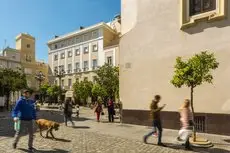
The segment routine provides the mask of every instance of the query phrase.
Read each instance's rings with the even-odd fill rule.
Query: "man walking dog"
[[[33,120],[36,120],[36,115],[35,104],[33,100],[29,99],[30,97],[30,92],[27,90],[23,90],[22,96],[16,103],[16,105],[14,109],[13,108],[12,117],[14,118],[14,122],[19,122],[20,119],[20,129],[17,130],[15,135],[13,144],[13,148],[16,149],[17,145],[18,142],[21,136],[23,130],[27,130],[28,134],[29,134],[28,147],[29,152],[33,152],[35,150],[33,147]]]

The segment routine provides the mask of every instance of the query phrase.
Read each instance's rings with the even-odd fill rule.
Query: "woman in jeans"
[[[179,130],[179,135],[177,139],[180,141],[185,140],[185,149],[188,150],[192,150],[190,146],[190,144],[189,139],[191,135],[191,130],[193,125],[193,121],[191,112],[190,107],[190,101],[189,99],[185,99],[185,100],[182,106],[179,110],[180,110],[180,121],[182,126],[180,132]]]
[[[74,122],[72,120],[72,107],[73,107],[70,100],[68,99],[67,99],[64,106],[64,119],[66,127],[67,125],[67,121],[69,120],[72,124],[72,126],[74,126]]]

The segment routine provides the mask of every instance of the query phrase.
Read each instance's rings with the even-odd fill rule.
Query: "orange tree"
[[[181,57],[177,57],[176,61],[174,74],[173,78],[171,82],[175,87],[180,88],[183,86],[187,86],[190,90],[191,105],[193,117],[194,120],[194,107],[193,98],[194,88],[206,82],[208,83],[212,83],[213,77],[211,73],[213,69],[214,70],[217,69],[219,64],[216,60],[216,59],[213,53],[209,53],[205,51],[199,54],[195,54],[194,56],[187,60],[183,61]],[[196,140],[196,131],[194,126],[193,128],[193,138],[195,142]]]

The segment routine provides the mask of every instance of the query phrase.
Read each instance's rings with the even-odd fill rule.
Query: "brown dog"
[[[55,138],[52,132],[53,130],[53,128],[56,132],[59,128],[60,124],[56,122],[47,120],[45,119],[39,119],[37,120],[36,121],[36,122],[38,126],[40,131],[40,134],[43,138],[42,134],[42,130],[46,129],[47,130],[46,134],[46,138],[48,138],[48,134],[49,132],[54,140]]]

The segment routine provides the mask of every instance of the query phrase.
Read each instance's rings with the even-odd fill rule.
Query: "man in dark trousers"
[[[158,130],[158,145],[160,146],[164,146],[165,148],[165,145],[161,142],[162,134],[162,126],[161,122],[160,111],[165,107],[165,103],[162,107],[158,107],[158,103],[160,102],[161,98],[161,96],[159,95],[155,95],[155,97],[150,106],[150,110],[153,123],[153,130],[146,135],[144,137],[144,143],[148,143],[147,142],[148,137],[155,133],[156,133],[156,127]]]
[[[12,113],[12,117],[14,118],[14,122],[19,122],[20,119],[20,128],[18,131],[17,130],[14,138],[13,147],[15,149],[16,149],[19,139],[23,130],[27,130],[27,131],[29,135],[28,146],[29,152],[33,152],[35,150],[33,147],[33,120],[36,120],[36,116],[35,103],[33,100],[29,99],[30,97],[30,92],[27,90],[23,90],[22,95],[22,97],[17,101]]]
[[[114,116],[115,114],[114,105],[113,101],[109,98],[108,105],[108,114],[109,122],[114,122]]]
[[[67,99],[66,100],[64,107],[64,119],[66,127],[67,125],[68,119],[72,124],[73,127],[75,125],[73,121],[72,120],[72,108],[73,108],[71,100],[69,98]]]

